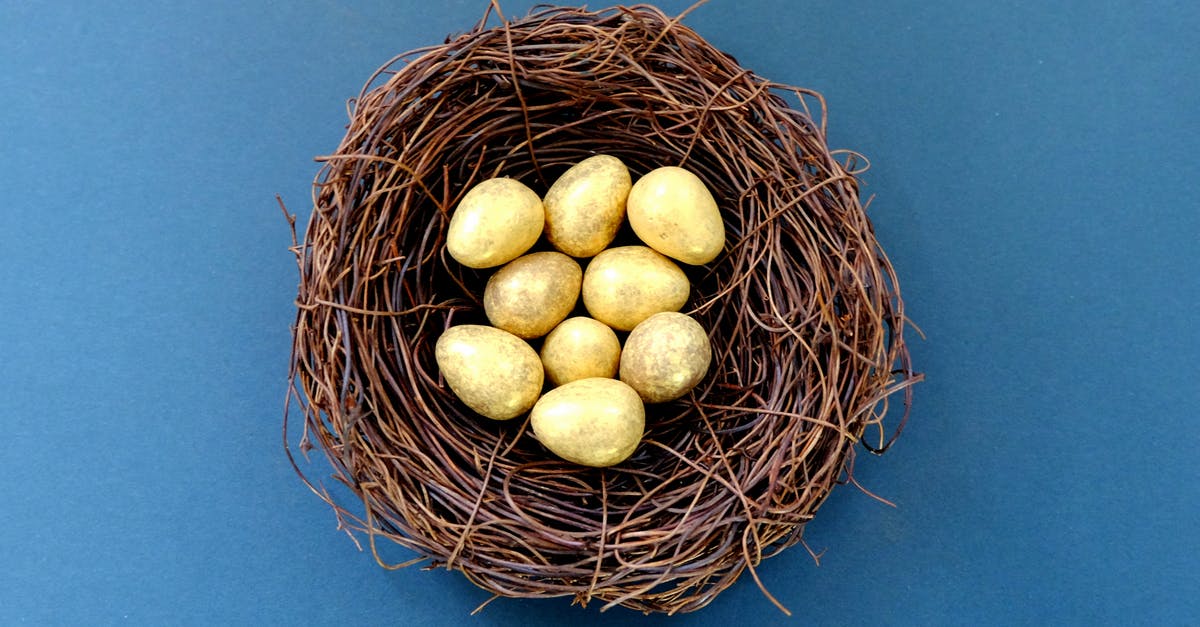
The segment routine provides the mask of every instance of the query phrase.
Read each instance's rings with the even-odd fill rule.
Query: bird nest
[[[770,82],[744,68],[678,21],[649,6],[585,9],[542,7],[520,19],[504,19],[494,5],[471,31],[395,58],[377,72],[351,106],[347,133],[316,178],[312,216],[295,250],[300,272],[288,412],[303,415],[303,433],[287,452],[303,476],[291,449],[323,451],[336,480],[353,492],[351,507],[319,481],[304,480],[336,510],[343,527],[367,535],[379,561],[378,540],[387,539],[417,552],[418,560],[459,571],[496,597],[569,597],[650,612],[685,612],[702,608],[747,570],[773,601],[754,569],[761,560],[801,541],[802,531],[835,485],[848,482],[857,447],[879,454],[890,445],[906,418],[915,374],[902,336],[906,323],[896,277],[859,199],[860,156],[826,147],[823,99],[811,91]],[[718,200],[727,233],[724,253],[710,264],[686,268],[695,289],[683,310],[709,330],[713,358],[708,375],[690,394],[674,402],[647,406],[645,437],[631,458],[612,468],[585,468],[554,458],[531,435],[527,420],[496,422],[474,415],[444,384],[434,359],[434,342],[451,324],[486,323],[480,299],[489,273],[460,266],[444,250],[449,217],[467,189],[490,176],[515,177],[542,193],[567,167],[597,152],[618,156],[636,176],[663,165],[682,166],[699,176]],[[888,396],[904,391],[903,417],[888,411]]]

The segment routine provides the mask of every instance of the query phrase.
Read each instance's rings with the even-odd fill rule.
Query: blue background
[[[898,269],[910,314],[928,336],[912,350],[928,381],[918,387],[913,422],[888,456],[861,460],[858,479],[899,506],[890,508],[849,487],[834,493],[805,535],[815,549],[827,549],[819,567],[799,547],[763,564],[760,575],[797,617],[786,621],[745,578],[700,613],[674,618],[672,625],[772,624],[1185,623],[1200,618],[1199,330],[1200,163],[1200,13],[1193,2],[711,1],[684,22],[763,76],[823,91],[831,108],[830,144],[864,152],[874,165],[865,178],[879,235]],[[282,452],[280,426],[297,278],[287,227],[273,195],[306,216],[315,155],[331,152],[341,137],[347,100],[388,57],[470,27],[483,13],[483,1],[311,2],[0,3],[0,618],[1,624],[463,624],[659,624],[662,618],[569,607],[567,600],[499,600],[469,621],[465,615],[488,597],[454,572],[384,571],[335,527],[333,513],[296,479]],[[506,14],[523,14],[531,2],[504,2]],[[687,3],[663,0],[665,11],[678,14]]]

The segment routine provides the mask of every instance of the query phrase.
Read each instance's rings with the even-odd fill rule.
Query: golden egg
[[[571,382],[547,392],[536,404],[531,413],[531,427],[539,442],[562,459],[583,465],[597,467],[611,466],[627,459],[636,449],[643,435],[645,420],[644,406],[636,391],[620,381],[606,378],[590,378]]]
[[[582,271],[575,260],[562,253],[550,251],[529,254],[512,261],[499,270],[489,279],[484,292],[484,308],[488,320],[495,326],[527,339],[544,336],[570,314],[580,296]]]
[[[591,260],[583,274],[582,293],[584,305],[592,317],[618,330],[627,331],[651,315],[659,312],[680,310],[689,298],[690,284],[684,272],[668,258],[644,246],[625,246],[605,250]]]
[[[637,391],[642,400],[648,403],[660,403],[678,399],[696,386],[706,374],[711,360],[710,342],[703,327],[689,316],[675,312],[665,312],[652,315],[633,329],[627,338],[620,359],[619,378]]]
[[[546,336],[540,354],[547,377],[553,385],[559,386],[577,380],[589,378],[614,378],[617,373],[621,349],[619,339],[610,327],[594,319],[580,316],[566,319],[556,327]]]
[[[494,420],[507,420],[525,414],[537,401],[543,385],[543,368],[536,352],[525,341],[503,330],[481,325],[459,325],[447,329],[435,343],[435,358],[440,371],[448,386],[462,402],[477,413]]]
[[[632,186],[627,201],[627,213],[631,227],[639,238],[650,247],[667,256],[691,265],[705,264],[715,259],[723,251],[725,236],[724,225],[714,198],[702,181],[694,174],[682,168],[669,166],[653,170],[642,177]]]
[[[473,268],[489,268],[509,262],[527,251],[540,238],[544,225],[545,213],[540,199],[535,192],[520,182],[510,178],[494,178],[480,182],[466,193],[452,214],[446,237],[446,248],[450,255],[465,266]]]
[[[594,155],[574,165],[556,180],[544,198],[546,219],[545,230],[549,242],[557,249],[573,257],[590,257],[596,255],[612,242],[624,220],[627,197],[631,187],[631,177],[627,168],[618,158],[607,155]]]

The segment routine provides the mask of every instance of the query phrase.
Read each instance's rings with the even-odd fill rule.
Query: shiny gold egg
[[[543,385],[543,368],[536,352],[526,342],[506,331],[482,325],[459,325],[447,329],[435,343],[435,358],[439,369],[448,386],[463,403],[479,414],[495,420],[507,420],[525,414],[537,401]]]
[[[723,251],[725,236],[724,225],[715,199],[698,176],[680,167],[669,166],[655,169],[640,178],[631,188],[627,201],[627,213],[630,224],[636,235],[650,247],[667,256],[691,265],[705,264],[715,259]]]
[[[707,373],[711,358],[710,342],[703,327],[688,315],[675,312],[663,312],[649,317],[631,331],[625,342],[620,361],[619,378],[636,390],[641,398],[648,403],[667,402],[681,397],[697,385]]]
[[[536,404],[531,413],[530,424],[539,442],[562,459],[583,465],[597,467],[612,466],[630,457],[637,447],[644,432],[645,412],[643,404],[636,391],[624,383],[609,378],[588,378],[565,384],[546,393]]]
[[[627,197],[631,187],[631,175],[619,158],[607,155],[595,155],[580,162],[570,168],[554,182],[543,200],[546,216],[545,230],[548,240],[555,248],[573,257],[590,257],[597,254],[612,242],[624,220]]]
[[[540,354],[547,377],[553,385],[559,386],[577,380],[589,378],[614,378],[617,373],[621,349],[619,339],[610,327],[591,318],[579,316],[566,319],[556,327],[546,336]]]
[[[494,178],[480,182],[466,193],[452,214],[446,237],[447,252],[456,260],[470,268],[489,268],[509,262],[527,251],[539,238],[543,230],[545,215],[541,200],[535,192],[520,182],[510,178]]]
[[[500,269],[490,278],[485,288],[483,301],[486,316],[491,324],[526,339],[540,337],[546,334],[567,317],[575,306],[581,291],[582,270],[575,260],[562,253],[550,251],[530,254],[517,258]]]
[[[618,330],[628,331],[651,315],[665,311],[677,311],[688,301],[690,284],[684,272],[668,258],[644,246],[625,246],[608,249],[595,256],[589,263],[584,273],[582,285],[583,303],[592,317]]]

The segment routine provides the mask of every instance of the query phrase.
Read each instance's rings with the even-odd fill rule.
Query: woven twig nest
[[[687,612],[705,605],[764,558],[800,541],[802,530],[834,486],[846,480],[858,446],[881,453],[900,429],[883,426],[889,394],[905,390],[905,416],[914,375],[903,340],[905,319],[894,273],[876,240],[859,198],[855,155],[827,149],[819,94],[766,81],[652,6],[601,10],[549,8],[489,28],[492,11],[470,32],[396,58],[377,73],[351,107],[348,133],[317,177],[311,221],[297,250],[300,280],[292,369],[294,398],[305,419],[300,449],[319,448],[361,503],[345,507],[316,480],[308,484],[334,506],[345,527],[406,546],[434,565],[455,569],[498,597],[567,596],[651,612]],[[451,324],[484,323],[480,297],[489,272],[463,268],[444,251],[450,213],[468,188],[489,176],[513,176],[542,193],[569,166],[597,152],[620,157],[636,176],[663,165],[679,165],[701,176],[720,204],[726,229],[726,253],[707,266],[688,267],[694,290],[684,310],[708,329],[714,356],[708,376],[687,397],[647,408],[647,434],[632,458],[610,469],[586,468],[558,460],[538,443],[522,420],[495,422],[475,416],[445,386],[434,361],[434,342]]]

